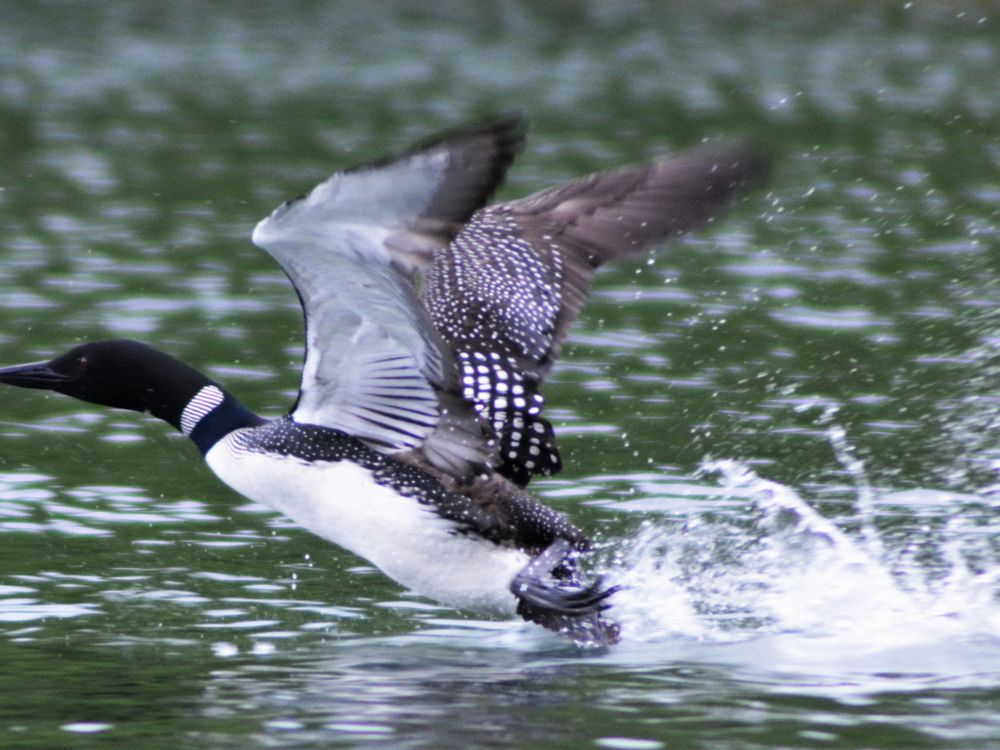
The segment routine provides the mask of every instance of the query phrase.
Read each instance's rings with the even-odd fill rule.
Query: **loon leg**
[[[558,580],[554,571],[572,561],[573,545],[560,537],[527,564],[514,578],[509,589],[519,599],[517,611],[521,617],[567,636],[578,643],[590,645],[609,645],[618,642],[619,630],[618,626],[603,619],[599,614],[611,606],[606,600],[621,588],[617,586],[603,588],[601,579],[585,585]]]

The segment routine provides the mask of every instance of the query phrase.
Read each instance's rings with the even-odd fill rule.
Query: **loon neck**
[[[168,354],[136,342],[108,342],[106,347],[114,352],[113,366],[125,385],[120,389],[108,389],[109,377],[101,378],[99,386],[83,397],[88,400],[147,412],[170,424],[192,439],[204,455],[224,435],[236,429],[261,424],[265,421],[245,407],[220,385],[202,373]]]
[[[137,358],[137,368],[129,379],[142,393],[141,406],[126,406],[147,412],[170,424],[192,440],[204,456],[219,439],[239,428],[259,425],[266,421],[245,407],[223,387],[202,373],[169,355],[151,348],[143,347],[141,358]],[[128,362],[123,360],[120,365],[128,369]]]
[[[186,405],[181,413],[178,428],[195,443],[204,456],[218,441],[234,430],[261,425],[267,421],[245,407],[230,394],[214,383],[209,383],[200,389]]]
[[[89,402],[148,413],[168,423],[192,439],[204,454],[222,437],[235,429],[260,424],[265,421],[249,411],[221,386],[204,374],[170,355],[140,342],[125,339],[86,343],[48,364],[48,368],[61,375],[54,389]]]

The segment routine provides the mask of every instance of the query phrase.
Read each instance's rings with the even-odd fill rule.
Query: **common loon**
[[[49,361],[0,369],[0,383],[51,390],[100,405],[151,413],[190,437],[216,475],[236,492],[290,516],[302,526],[366,559],[405,587],[450,606],[518,615],[585,644],[609,644],[618,640],[618,626],[601,615],[616,589],[584,578],[576,561],[592,544],[572,522],[523,491],[531,477],[559,471],[559,454],[539,389],[583,303],[596,267],[705,222],[736,190],[757,178],[764,166],[752,147],[741,144],[703,146],[638,166],[593,175],[513,201],[483,208],[523,143],[522,120],[511,116],[453,131],[390,157],[335,173],[307,194],[283,204],[255,227],[252,241],[275,257],[299,295],[305,318],[306,348],[299,397],[287,415],[267,420],[244,407],[224,387],[169,355],[140,342],[120,339],[85,343]]]

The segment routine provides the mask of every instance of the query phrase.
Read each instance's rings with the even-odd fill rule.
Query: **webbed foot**
[[[589,584],[575,583],[570,576],[575,567],[573,545],[565,539],[557,539],[520,571],[510,584],[510,589],[519,600],[517,611],[523,618],[564,635],[579,643],[589,645],[608,645],[618,642],[619,626],[602,618],[599,614],[612,606],[606,600],[622,587],[617,586],[603,587],[601,578]]]

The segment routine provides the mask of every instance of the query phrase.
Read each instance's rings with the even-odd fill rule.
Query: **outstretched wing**
[[[766,168],[765,160],[748,144],[706,145],[644,165],[596,174],[508,203],[495,205],[479,211],[445,250],[434,257],[424,288],[425,303],[439,332],[458,351],[464,393],[489,420],[500,440],[501,472],[523,486],[533,474],[554,474],[562,467],[550,423],[541,416],[544,404],[539,388],[557,356],[561,342],[586,300],[594,270],[605,262],[637,253],[648,246],[703,224],[735,191],[760,177]]]
[[[385,453],[418,449],[437,467],[457,477],[465,477],[491,459],[493,448],[475,410],[462,398],[453,358],[435,330],[415,292],[408,273],[453,238],[459,227],[492,193],[522,143],[522,129],[518,118],[506,118],[481,127],[460,130],[386,160],[336,173],[305,196],[287,202],[256,226],[252,240],[278,260],[299,294],[306,321],[306,356],[298,400],[291,414],[294,420],[343,430]]]

